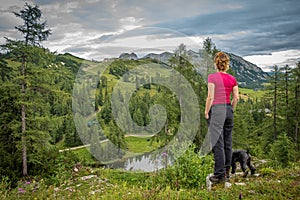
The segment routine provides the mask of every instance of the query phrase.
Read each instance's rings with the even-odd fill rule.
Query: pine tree
[[[203,42],[203,48],[204,52],[206,52],[212,59],[219,50],[216,47],[211,38],[207,37],[209,38],[206,38]]]
[[[12,70],[10,66],[8,66],[6,61],[2,58],[0,58],[0,82],[5,81],[5,79],[10,79],[9,74],[10,76],[10,71]]]
[[[215,71],[214,67],[214,63],[213,62],[215,54],[219,51],[216,47],[211,38],[207,37],[203,42],[202,50],[202,54],[203,60],[201,64],[202,66],[206,71],[206,72],[203,77],[206,79],[208,75],[209,74],[213,73]]]
[[[300,105],[299,92],[300,92],[299,87],[300,83],[299,82],[299,66],[292,69],[286,65],[281,68],[274,66],[273,75],[270,81],[270,85],[268,88],[268,92],[263,98],[263,102],[265,103],[266,107],[272,110],[271,115],[266,115],[265,119],[263,119],[261,124],[259,124],[255,131],[259,133],[263,136],[262,148],[264,149],[264,153],[268,152],[271,146],[276,140],[279,136],[280,137],[285,134],[288,137],[294,139],[292,140],[297,146],[298,142],[299,122],[299,103]]]
[[[299,133],[300,129],[299,125],[300,119],[300,109],[299,111],[300,103],[300,62],[298,62],[295,68],[291,70],[291,75],[292,81],[290,81],[291,85],[291,94],[292,92],[290,103],[291,107],[295,109],[293,109],[293,114],[291,114],[293,120],[292,121],[293,123],[294,141],[298,148],[299,148]]]
[[[253,114],[260,114],[265,111],[263,111],[257,107],[254,107],[252,103],[248,101],[248,102],[239,103],[239,105],[235,111],[234,116],[234,124],[232,136],[233,138],[233,147],[236,148],[240,148],[245,149],[252,145],[253,143],[251,139],[254,139],[255,142],[255,136],[256,137],[253,133],[254,126],[255,120],[254,122]],[[247,138],[247,140],[244,139]]]
[[[122,156],[122,149],[126,148],[125,133],[116,125],[114,121],[110,121],[109,125],[110,129],[110,133],[108,135],[109,140],[117,147],[117,154],[120,159]]]
[[[292,134],[292,128],[291,117],[294,109],[290,103],[291,93],[292,87],[291,89],[291,84],[290,82],[294,80],[291,76],[291,68],[287,65],[283,66],[285,67],[279,68],[277,89],[278,89],[277,93],[278,107],[278,114],[280,117],[278,118],[278,122],[279,126],[277,127],[284,127],[282,131],[280,132],[284,132],[289,136],[293,135]]]
[[[273,132],[274,140],[276,140],[277,136],[277,101],[278,89],[277,91],[278,87],[278,67],[276,64],[274,67],[274,80],[273,78],[274,82],[273,81],[274,85],[274,89],[273,104],[273,128],[274,128]]]
[[[50,29],[46,29],[46,22],[40,22],[42,13],[41,12],[37,5],[36,6],[32,6],[26,3],[24,9],[19,12],[14,12],[15,16],[22,19],[24,23],[23,25],[15,26],[16,30],[22,34],[24,40],[18,41],[11,40],[7,38],[7,42],[4,46],[8,51],[12,52],[21,63],[20,75],[21,95],[21,124],[22,162],[22,173],[24,176],[28,175],[27,152],[27,142],[28,138],[27,136],[30,132],[27,128],[27,119],[26,115],[28,114],[27,106],[31,104],[28,101],[27,93],[28,89],[28,77],[32,75],[28,73],[28,68],[31,67],[29,63],[31,62],[33,63],[37,52],[35,46],[40,46],[40,42],[46,40],[51,33]]]

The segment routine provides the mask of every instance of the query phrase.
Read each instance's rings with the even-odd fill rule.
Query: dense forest
[[[188,124],[197,124],[192,130],[184,129],[187,132],[191,131],[195,133],[193,140],[196,149],[200,147],[207,132],[207,125],[204,116],[204,110],[207,87],[206,75],[197,73],[190,61],[184,44],[179,45],[170,60],[170,66],[150,58],[135,60],[112,59],[108,62],[101,62],[85,60],[74,56],[68,53],[60,54],[53,52],[42,46],[41,42],[47,39],[51,32],[46,23],[40,21],[42,14],[38,7],[26,4],[23,10],[13,13],[25,23],[15,28],[23,36],[22,40],[7,38],[5,44],[1,44],[0,68],[0,177],[9,179],[12,186],[16,186],[17,181],[24,178],[41,177],[52,179],[65,170],[70,169],[83,158],[69,151],[60,152],[59,150],[89,144],[91,153],[100,163],[113,156],[123,157],[130,146],[125,139],[127,132],[143,135],[155,132],[149,139],[151,143],[158,143],[157,149],[163,147],[169,143],[182,128],[181,123],[186,120]],[[234,148],[248,149],[254,157],[264,159],[270,159],[270,166],[281,168],[288,167],[299,160],[300,82],[300,61],[295,67],[283,66],[273,66],[273,72],[268,81],[258,89],[261,95],[250,95],[242,93],[243,87],[240,92],[240,101],[235,112],[235,124],[233,132],[233,142]],[[208,37],[203,44],[206,55],[202,64],[208,73],[213,71],[212,60],[215,53],[219,50]],[[181,109],[182,105],[186,103],[188,110],[194,110],[193,102],[184,99],[187,95],[187,86],[184,80],[188,82],[192,89],[199,106],[199,113],[187,117]],[[165,108],[166,119],[162,122],[158,120],[161,113],[149,112],[152,106],[158,104]],[[99,141],[108,139],[112,144],[100,145]],[[176,91],[169,87],[165,86],[169,83],[178,87]],[[174,78],[176,73],[180,74],[180,78]],[[158,67],[153,69],[145,66]],[[160,130],[154,132],[159,126]],[[133,73],[134,69],[140,70]],[[121,84],[126,85],[122,89]]]

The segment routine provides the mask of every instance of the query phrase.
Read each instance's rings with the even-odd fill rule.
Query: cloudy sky
[[[300,60],[300,4],[298,0],[259,0],[255,1],[237,0],[172,0],[168,1],[156,0],[74,0],[38,0],[29,2],[38,4],[43,14],[43,18],[48,24],[53,33],[43,45],[51,50],[60,53],[68,52],[83,58],[99,60],[108,57],[117,57],[123,52],[137,52],[140,56],[150,52],[158,53],[165,51],[172,51],[183,42],[188,48],[196,51],[202,48],[202,43],[205,38],[210,37],[219,49],[236,54],[257,65],[265,71],[269,71],[268,67],[276,64],[280,66],[287,64],[294,66],[296,62]],[[20,10],[24,5],[24,1],[18,0],[0,0],[1,5],[0,12],[0,44],[5,43],[4,36],[11,38],[21,37],[13,27],[23,22],[11,13]]]

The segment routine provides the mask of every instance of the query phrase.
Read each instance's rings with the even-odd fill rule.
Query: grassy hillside
[[[292,167],[287,169],[275,171],[270,168],[260,168],[260,177],[250,176],[246,178],[239,176],[231,177],[230,183],[233,185],[229,188],[224,188],[223,184],[213,186],[212,191],[206,191],[204,184],[201,188],[179,189],[173,189],[168,186],[162,186],[158,181],[162,176],[162,172],[144,173],[138,173],[116,170],[100,168],[91,168],[81,167],[78,172],[70,171],[64,173],[70,173],[70,177],[59,184],[46,186],[43,179],[26,182],[20,181],[18,187],[14,189],[8,189],[4,179],[0,185],[0,197],[3,199],[110,199],[202,199],[239,199],[240,196],[243,199],[299,199],[300,187],[300,166],[298,162]]]
[[[257,100],[256,99],[260,100],[264,94],[266,94],[267,91],[265,90],[257,90],[246,88],[239,88],[239,92],[242,97],[242,98],[246,99],[250,99],[249,98],[253,100]]]

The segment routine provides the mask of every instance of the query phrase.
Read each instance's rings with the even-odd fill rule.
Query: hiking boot
[[[213,183],[215,184],[225,182],[226,181],[225,176],[216,176],[214,175],[210,177],[209,180]]]

